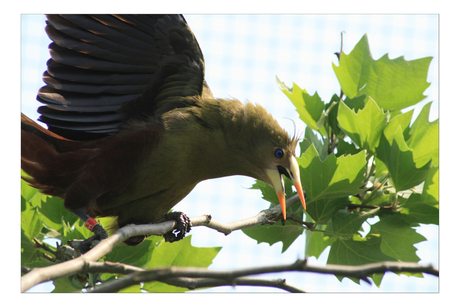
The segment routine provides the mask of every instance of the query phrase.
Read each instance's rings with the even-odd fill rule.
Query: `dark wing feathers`
[[[41,115],[39,120],[47,124],[50,130],[64,137],[75,140],[86,140],[99,138],[118,132],[123,121],[135,118],[143,118],[158,115],[173,108],[184,106],[179,100],[183,97],[200,95],[213,96],[204,80],[204,60],[198,44],[192,32],[181,15],[48,15],[46,31],[52,42],[49,47],[51,58],[48,62],[43,78],[46,85],[39,90],[37,99],[45,105],[37,109]]]
[[[70,49],[79,52],[90,55],[98,59],[103,59],[106,61],[99,61],[100,66],[108,61],[112,61],[115,65],[122,64],[137,65],[147,70],[151,69],[159,59],[161,55],[154,56],[155,46],[152,42],[152,36],[145,34],[137,28],[124,24],[115,17],[108,16],[112,22],[107,22],[102,25],[98,19],[83,15],[63,15],[60,18],[52,14],[48,19],[46,31],[55,43],[61,47]],[[135,37],[140,32],[142,35]]]
[[[135,85],[148,83],[149,79],[151,78],[151,74],[134,73],[130,73],[128,79],[124,73],[109,73],[102,71],[92,70],[90,75],[87,71],[89,70],[60,64],[51,59],[47,63],[47,71],[45,71],[44,78],[48,76],[52,77],[61,78],[61,80],[71,80],[71,82],[80,83],[115,85]]]

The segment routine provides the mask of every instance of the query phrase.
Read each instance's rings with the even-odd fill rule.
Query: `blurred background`
[[[236,98],[243,102],[249,101],[264,106],[292,136],[295,131],[301,131],[306,127],[299,119],[294,106],[276,85],[276,76],[290,88],[294,82],[311,95],[317,92],[324,102],[328,102],[333,94],[340,94],[340,87],[332,68],[332,63],[339,64],[335,52],[340,52],[341,32],[344,31],[343,48],[347,55],[366,32],[373,58],[378,59],[388,52],[390,60],[404,55],[405,61],[433,56],[427,80],[432,85],[425,91],[426,99],[416,107],[414,118],[425,103],[433,101],[430,116],[431,121],[438,118],[438,85],[439,15],[372,15],[244,15],[232,14],[206,15],[188,14],[184,15],[200,45],[206,61],[206,79],[216,98]],[[236,176],[202,182],[183,200],[175,208],[191,217],[210,213],[214,219],[224,222],[230,222],[253,216],[270,205],[262,199],[259,191],[248,189],[255,182],[251,178]],[[281,254],[281,243],[270,246],[266,243],[258,244],[240,231],[234,232],[227,236],[205,227],[194,227],[191,233],[193,245],[199,247],[224,246],[209,269],[227,269],[288,263],[304,257],[305,236],[298,239],[285,253]],[[21,15],[21,111],[34,120],[38,118],[36,111],[39,104],[35,99],[38,89],[44,85],[41,78],[49,58],[47,47],[50,42],[44,31],[45,19],[43,15],[27,15]],[[366,284],[358,285],[345,278],[341,283],[336,277],[309,273],[282,273],[263,276],[267,278],[285,278],[288,283],[312,292],[437,292],[439,288],[438,278],[427,275],[423,278],[400,276],[390,273],[385,274],[380,288]],[[415,245],[422,263],[431,263],[439,267],[438,226],[421,226],[417,230],[428,240]],[[273,292],[282,291],[270,288],[239,286],[235,288],[225,286],[200,292]],[[329,248],[318,258],[307,259],[312,264],[325,265]],[[50,282],[38,286],[31,290],[49,292],[54,288]]]

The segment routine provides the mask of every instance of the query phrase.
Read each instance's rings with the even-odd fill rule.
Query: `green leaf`
[[[375,189],[370,193],[368,193],[362,201],[361,205],[376,206],[384,206],[392,204],[390,202],[391,194],[384,190],[379,189]]]
[[[270,208],[279,204],[278,198],[272,186],[269,185],[257,179],[251,188],[252,189],[260,189],[262,193],[262,198],[271,203]],[[284,180],[285,186],[285,194],[286,198],[289,198],[297,193],[293,191],[293,183],[289,180]],[[294,204],[287,209],[287,214],[294,214],[301,205],[300,200]]]
[[[307,207],[307,212],[314,221],[318,224],[327,224],[332,217],[340,210],[346,208],[350,204],[349,197],[340,197],[337,198],[320,199],[316,201],[309,203]]]
[[[118,293],[144,293],[141,290],[141,286],[139,285],[132,285],[132,286],[125,288],[117,292]]]
[[[59,232],[64,235],[63,229],[66,222],[68,226],[72,226],[78,219],[76,215],[69,211],[65,209],[63,199],[56,197],[48,197],[44,200],[42,200],[40,207],[40,211],[42,214],[44,219],[44,223],[49,227]]]
[[[332,244],[327,262],[327,264],[354,265],[359,265],[384,261],[396,261],[396,259],[385,254],[381,251],[380,247],[382,239],[378,237],[373,237],[366,240],[348,240],[338,239]],[[373,274],[371,277],[378,287],[382,279],[382,274]],[[349,278],[357,283],[360,282],[355,278]],[[340,276],[337,276],[340,281],[344,278]]]
[[[309,95],[306,90],[302,90],[297,84],[293,83],[293,87],[289,88],[282,82],[277,78],[277,83],[279,87],[282,91],[291,101],[295,106],[301,120],[305,122],[308,126],[315,130],[320,131],[323,135],[327,134],[323,126],[323,128],[318,127],[317,123],[320,119],[322,115],[324,108],[324,103],[316,92],[313,96]]]
[[[306,231],[306,241],[305,256],[306,260],[307,258],[312,256],[317,258],[318,259],[323,251],[334,242],[334,238],[326,236],[321,232],[316,232]]]
[[[133,265],[138,267],[145,268],[151,259],[154,250],[156,245],[163,239],[161,236],[150,236],[144,240],[141,244],[134,246],[121,245],[114,247],[112,251],[105,258],[106,261],[117,262]]]
[[[144,286],[140,289],[147,291],[151,293],[182,293],[190,290],[188,288],[178,287],[155,281],[153,282],[149,282],[144,284]]]
[[[298,159],[300,169],[302,185],[308,197],[308,202],[312,202],[324,198],[336,198],[356,194],[360,192],[360,188],[364,182],[367,163],[364,150],[355,155],[341,156],[337,159],[334,154],[329,155],[325,161],[321,161],[317,152],[314,146],[310,146],[306,152]]]
[[[412,118],[413,110],[408,111],[410,112],[403,113],[398,115],[391,119],[384,129],[384,133],[387,139],[392,139],[398,128],[399,127],[401,127],[402,132],[403,130],[403,135],[406,135],[406,132],[409,127]]]
[[[26,201],[30,203],[33,207],[37,207],[40,206],[41,201],[46,199],[47,197],[46,195],[42,194],[39,190],[32,187],[26,182],[22,179],[21,180],[21,196],[23,196]],[[26,173],[21,170],[21,176],[28,177]]]
[[[296,223],[286,221],[284,227],[279,221],[274,225],[260,225],[242,230],[246,235],[256,240],[258,244],[264,242],[269,244],[270,246],[278,242],[283,242],[282,253],[283,253],[287,250],[292,243],[302,234],[305,229],[304,227],[300,226]]]
[[[422,100],[426,97],[423,93],[428,87],[430,83],[426,82],[428,69],[432,59],[432,56],[411,61],[407,61],[402,57],[390,60],[387,54],[374,63],[374,68],[378,77],[378,81],[374,88],[369,88],[365,91],[376,100],[382,108],[390,110],[402,109],[414,105]]]
[[[79,220],[71,229],[66,229],[65,235],[62,239],[64,244],[67,242],[71,240],[80,239],[87,239],[94,235],[93,233],[84,226],[84,222]]]
[[[426,181],[425,181],[422,193],[422,199],[427,203],[431,205],[439,205],[439,167],[433,167],[431,168],[430,168],[427,174]]]
[[[221,249],[221,247],[195,247],[191,245],[191,236],[187,236],[183,239],[173,244],[163,241],[156,247],[146,268],[178,266],[208,267]]]
[[[412,193],[401,209],[401,217],[410,224],[414,224],[416,225],[420,223],[427,224],[434,224],[439,225],[439,167],[433,167],[429,169],[423,188],[422,194]]]
[[[339,81],[342,90],[345,95],[352,98],[366,93],[361,90],[366,88],[370,80],[374,80],[377,76],[372,68],[374,60],[372,58],[366,33],[356,45],[349,55],[342,53],[340,59],[339,66],[337,66],[333,63],[333,69]]]
[[[410,128],[410,137],[407,141],[407,146],[413,150],[413,157],[417,166],[423,165],[432,159],[432,166],[439,166],[439,118],[432,122],[428,121],[431,102],[423,107],[419,115]]]
[[[257,180],[251,188],[254,189],[260,189],[262,193],[262,199],[266,200],[272,204],[277,204],[279,201],[275,191],[271,186],[262,181],[258,180]]]
[[[361,150],[356,147],[353,143],[350,143],[341,138],[338,139],[337,151],[336,156],[338,157],[344,155],[352,154],[353,155],[359,153]]]
[[[426,203],[422,198],[421,194],[417,194],[413,193],[409,198],[401,209],[401,217],[408,223],[412,225],[425,224],[432,224],[439,225],[439,209],[435,206]]]
[[[360,110],[364,109],[364,108],[366,105],[368,99],[367,95],[363,95],[359,96],[351,98],[347,96],[343,101],[344,104],[346,105],[356,113]]]
[[[369,211],[349,212],[344,209],[337,212],[332,218],[331,229],[334,234],[342,236],[352,236],[358,233],[361,228],[363,223],[369,218],[374,216],[374,214],[378,212],[378,208]]]
[[[309,126],[306,126],[304,137],[304,138],[299,144],[301,152],[302,153],[303,153],[307,150],[310,145],[314,145],[318,153],[321,160],[322,160],[326,159],[328,152],[327,153],[328,147],[328,146],[321,137],[316,134]]]
[[[55,287],[51,293],[67,293],[78,292],[75,287],[72,286],[68,278],[59,278],[61,279],[57,279],[53,280],[53,284]]]
[[[326,110],[318,122],[318,126],[322,121],[326,122],[338,138],[340,138],[344,136],[344,134],[338,124],[337,117],[339,103],[341,99],[335,94],[334,94],[329,103],[325,106]]]
[[[394,135],[394,138],[389,142],[383,134],[379,145],[376,150],[377,156],[387,167],[394,187],[397,191],[401,191],[409,189],[418,185],[424,181],[431,164],[430,161],[420,168],[417,168],[413,157],[413,152],[407,146],[402,133],[401,127],[398,127]]]
[[[22,201],[25,202],[25,210],[21,212],[21,227],[25,235],[31,240],[37,236],[40,232],[43,226],[43,222],[40,215],[37,207],[34,207],[22,197]]]
[[[31,262],[35,261],[40,260],[39,254],[37,248],[36,250],[35,246],[31,240],[24,232],[24,230],[21,230],[21,266],[28,266]]]
[[[190,267],[208,267],[221,249],[221,247],[213,247],[209,248],[201,247],[195,247],[191,245],[191,236],[186,236],[185,238],[173,244],[162,241],[154,250],[150,260],[145,267],[148,269],[162,267],[180,266],[183,267],[189,266]],[[184,288],[170,286],[159,282],[146,282],[142,289],[151,292],[183,292],[189,290]]]
[[[369,100],[363,110],[358,110],[356,113],[352,110],[344,103],[340,102],[338,113],[338,121],[341,128],[353,141],[358,147],[372,151],[374,151],[376,146],[378,145],[379,140],[384,128],[388,121],[389,116],[388,113],[384,113],[372,99]]]
[[[332,244],[328,259],[327,264],[358,265],[383,261],[396,261],[396,259],[383,253],[380,248],[382,239],[378,237],[372,237],[365,240],[360,240],[358,241],[350,239],[348,240],[338,239]]]
[[[400,217],[396,215],[388,215],[386,216],[380,216],[380,221],[373,225],[371,227],[370,235],[379,235],[382,240],[381,243],[381,249],[383,253],[400,261],[417,262],[421,259],[416,254],[416,248],[412,245],[426,240],[426,238],[418,233],[405,221]]]
[[[356,97],[365,94],[373,98],[381,108],[388,110],[399,110],[414,105],[426,97],[422,94],[430,84],[426,82],[428,67],[433,57],[428,57],[411,61],[407,61],[402,57],[394,59],[389,59],[387,53],[376,61],[372,58],[366,34],[362,38],[349,54],[342,53],[340,60],[339,66],[333,64],[333,68],[345,95],[349,97]]]
[[[265,242],[271,245],[277,242],[282,242],[283,244],[282,252],[284,252],[292,243],[302,233],[305,228],[300,226],[296,223],[291,221],[286,221],[283,227],[279,221],[274,225],[262,225],[249,228],[242,230],[245,234],[258,242],[258,243]],[[263,198],[271,203],[271,207],[278,205],[279,201],[273,188],[262,181],[256,180],[256,182],[252,188],[259,188],[262,192]],[[287,209],[287,215],[294,214],[301,215],[296,218],[302,219],[303,212],[298,213],[301,206],[300,200],[298,202],[291,206]],[[286,199],[294,195],[294,194],[290,180],[285,180],[285,189]]]

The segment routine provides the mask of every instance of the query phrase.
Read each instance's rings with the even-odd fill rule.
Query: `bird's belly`
[[[165,186],[165,182],[150,183],[150,184],[143,182],[119,192],[111,195],[104,195],[97,200],[97,205],[101,212],[100,216],[114,216],[118,217],[118,223],[120,227],[130,223],[137,224],[146,224],[154,222],[158,220],[172,208],[189,193],[193,189],[195,185],[174,184]]]

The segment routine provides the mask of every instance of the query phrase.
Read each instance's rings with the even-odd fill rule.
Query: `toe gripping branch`
[[[190,232],[192,226],[189,218],[182,212],[175,211],[166,214],[161,220],[162,222],[171,220],[176,221],[176,225],[175,229],[163,235],[166,242],[173,242],[181,240],[185,237],[186,233]]]

